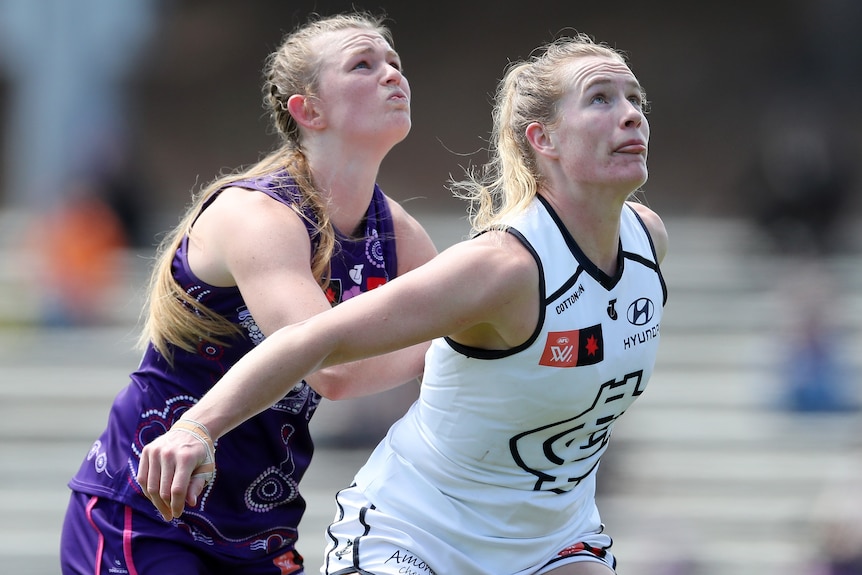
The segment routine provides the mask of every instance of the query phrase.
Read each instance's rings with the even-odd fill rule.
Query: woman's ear
[[[287,105],[287,109],[290,114],[299,125],[311,129],[319,129],[323,124],[323,118],[319,113],[314,103],[313,98],[298,94],[294,94],[288,98]]]
[[[544,125],[538,122],[531,122],[526,129],[526,136],[528,141],[538,155],[554,158],[558,157],[558,153],[552,138],[551,134]]]

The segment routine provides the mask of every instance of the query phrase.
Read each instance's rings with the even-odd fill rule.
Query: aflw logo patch
[[[543,353],[539,365],[564,368],[591,365],[601,362],[603,358],[603,346],[602,327],[599,323],[598,325],[576,330],[557,332],[549,332]]]

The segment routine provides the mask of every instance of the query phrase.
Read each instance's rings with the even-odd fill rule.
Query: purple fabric
[[[189,509],[173,524],[221,554],[250,558],[280,554],[293,547],[305,505],[297,487],[310,462],[314,448],[307,424],[322,398],[302,381],[274,406],[235,429],[217,441],[217,477],[203,493],[197,506]],[[193,354],[175,348],[173,369],[151,345],[146,350],[139,366],[130,376],[130,382],[115,398],[104,433],[96,440],[69,486],[75,491],[117,501],[151,517],[155,507],[142,494],[135,478],[142,447],[163,433],[235,363],[264,338],[237,289],[207,285],[192,274],[188,266],[185,237],[173,260],[173,274],[179,284],[202,303],[242,327],[242,335],[224,347],[203,340]],[[394,231],[388,204],[381,190],[376,187],[365,219],[365,238],[354,242],[340,236],[340,248],[332,260],[331,287],[326,292],[333,305],[395,278],[397,268]],[[233,185],[260,191],[285,204],[296,203],[298,192],[291,178],[281,175],[237,182]],[[291,286],[282,286],[286,306],[291,304]],[[310,235],[313,224],[306,222]]]
[[[196,541],[192,533],[177,530],[172,524],[165,522],[155,514],[148,516],[118,502],[73,491],[70,499],[69,510],[64,521],[61,542],[61,574],[66,575],[156,575],[178,573],[190,575],[301,575],[303,559],[292,549],[274,556],[261,557],[255,561],[220,555],[201,541]]]

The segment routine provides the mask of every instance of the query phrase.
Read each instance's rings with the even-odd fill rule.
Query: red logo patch
[[[604,549],[594,547],[582,542],[578,542],[562,550],[558,554],[559,557],[568,557],[586,552],[603,559],[607,554]]]
[[[386,283],[386,278],[378,277],[369,277],[367,280],[367,291],[370,291]]]
[[[281,575],[287,575],[298,572],[302,569],[302,560],[300,557],[298,563],[295,561],[298,555],[295,551],[291,550],[273,560],[273,564],[281,570]]]
[[[601,323],[597,325],[581,329],[558,332],[549,332],[547,338],[544,350],[539,364],[544,366],[566,368],[597,364],[603,360],[603,341]]]

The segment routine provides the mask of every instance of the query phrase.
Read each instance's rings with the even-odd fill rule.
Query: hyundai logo
[[[630,323],[637,326],[641,326],[649,323],[652,319],[655,311],[653,302],[647,298],[639,298],[628,307],[627,314],[627,318]]]

